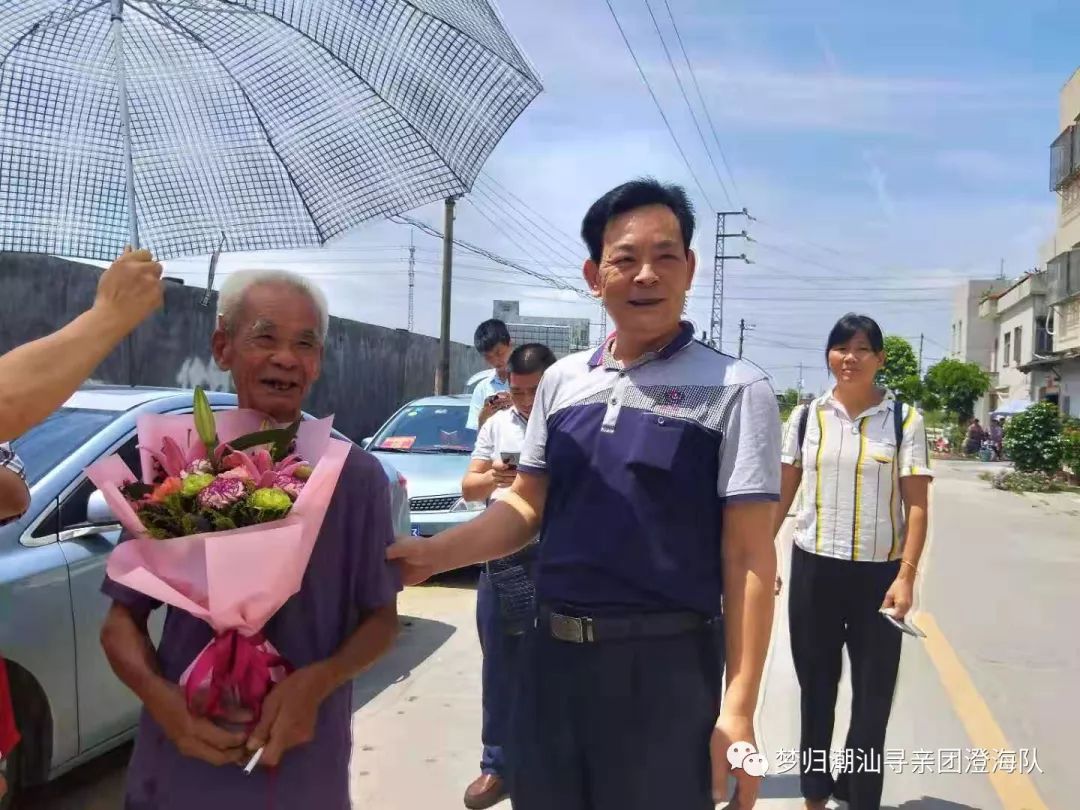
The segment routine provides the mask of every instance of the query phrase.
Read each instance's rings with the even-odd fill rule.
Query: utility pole
[[[727,233],[727,217],[746,217],[749,222],[753,220],[745,207],[740,211],[726,211],[718,212],[715,245],[713,291],[710,324],[710,335],[712,346],[718,350],[722,350],[725,260],[739,260],[749,263],[745,252],[738,255],[726,255],[726,242],[727,238],[748,239],[748,234],[746,228],[738,233]]]
[[[602,299],[600,301],[600,329],[601,333],[600,338],[601,343],[607,339],[607,313],[605,305]]]
[[[455,202],[454,196],[445,199],[444,218],[443,251],[442,299],[441,304],[440,357],[436,378],[436,393],[440,395],[449,394],[450,370],[450,329],[453,247],[453,233]]]
[[[740,319],[739,328],[738,359],[742,359],[743,355],[744,341],[746,331],[751,331],[754,329],[753,325],[747,325],[745,319]]]
[[[407,328],[409,332],[413,332],[414,328],[414,311],[415,289],[415,250],[413,233],[410,228],[410,240],[408,270],[408,307]]]
[[[923,361],[924,339],[924,334],[920,333],[919,353],[918,357],[918,361],[919,377],[922,378]]]
[[[1005,280],[1004,258],[1000,258],[999,273],[998,280]]]
[[[799,401],[801,402],[802,397],[803,381],[803,364],[799,362],[798,369],[797,388]]]

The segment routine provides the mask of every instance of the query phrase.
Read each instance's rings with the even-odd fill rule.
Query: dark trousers
[[[723,664],[721,629],[718,623],[701,630],[670,637],[580,644],[557,641],[541,629],[529,631],[521,651],[519,688],[514,713],[511,756],[511,793],[514,810],[713,810],[709,742],[719,710]]]
[[[851,810],[879,810],[883,780],[883,750],[899,664],[902,634],[878,613],[886,592],[899,571],[899,562],[862,562],[836,559],[810,553],[794,546],[789,589],[789,619],[791,648],[801,692],[801,792],[805,799],[822,800],[833,795],[848,802]],[[848,767],[834,780],[828,762],[834,724],[834,713],[842,665],[842,649],[846,644],[851,666],[852,696],[851,719],[844,749],[854,756],[854,773]]]
[[[504,748],[508,736],[513,693],[517,677],[518,653],[523,637],[519,635],[509,635],[503,626],[497,597],[487,573],[482,572],[478,582],[476,619],[483,659],[482,664],[482,743],[481,772],[506,777],[506,769]]]

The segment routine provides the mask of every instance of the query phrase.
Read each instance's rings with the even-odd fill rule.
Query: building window
[[[1014,331],[1013,344],[1013,360],[1018,366],[1021,362],[1021,349],[1022,327],[1016,327]]]
[[[1035,326],[1035,342],[1034,353],[1043,356],[1051,354],[1053,350],[1053,342],[1052,337],[1047,331],[1047,316],[1036,317]]]
[[[1011,334],[1007,332],[1004,335],[1004,342],[1003,340],[1004,350],[1002,356],[1002,366],[1007,368],[1010,364],[1011,350]]]
[[[991,361],[991,370],[995,372],[999,370],[999,339],[995,336]]]
[[[1051,146],[1050,190],[1056,191],[1061,189],[1075,174],[1080,162],[1080,157],[1073,154],[1075,127],[1071,125],[1064,130],[1055,140]]]

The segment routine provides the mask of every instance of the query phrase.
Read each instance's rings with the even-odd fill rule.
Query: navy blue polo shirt
[[[542,379],[526,434],[519,471],[548,476],[548,491],[540,538],[536,595],[541,602],[603,613],[690,610],[711,616],[720,613],[722,588],[721,541],[724,504],[737,500],[779,500],[781,425],[775,395],[765,373],[752,364],[735,359],[694,340],[693,326],[685,322],[679,335],[667,347],[624,366],[613,357],[610,343],[594,351],[568,356],[551,367]]]

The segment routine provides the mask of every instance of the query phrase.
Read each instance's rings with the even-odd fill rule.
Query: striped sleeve
[[[899,477],[922,476],[933,478],[934,474],[930,467],[930,457],[927,436],[923,416],[916,407],[908,406],[903,426],[902,443],[899,449]]]
[[[25,481],[25,475],[24,466],[21,460],[11,447],[9,443],[5,442],[0,442],[0,467],[4,467],[17,475]]]
[[[20,478],[25,485],[26,478],[24,465],[18,456],[7,442],[0,442],[0,468],[7,470]],[[0,527],[18,519],[23,515],[12,515],[6,518],[0,518]]]

